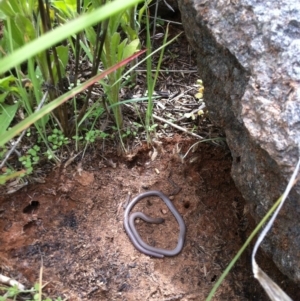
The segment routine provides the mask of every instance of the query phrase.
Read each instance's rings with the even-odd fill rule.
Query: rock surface
[[[237,186],[245,198],[250,202],[253,215],[258,222],[284,190],[298,160],[300,140],[300,6],[298,1],[290,0],[285,1],[277,0],[264,1],[246,0],[178,0],[183,23],[187,37],[197,54],[199,74],[204,83],[205,89],[204,97],[213,122],[224,128],[233,159],[232,176]],[[294,188],[282,210],[275,226],[263,244],[264,249],[272,255],[274,261],[283,273],[300,284],[300,187],[299,182]]]

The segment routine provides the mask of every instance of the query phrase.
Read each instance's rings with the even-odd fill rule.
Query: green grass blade
[[[148,97],[143,97],[139,98],[136,98],[128,100],[124,100],[116,103],[114,103],[108,106],[108,108],[112,108],[116,106],[128,103],[133,103],[137,102],[146,101],[148,100]],[[160,98],[162,97],[160,96],[153,96],[153,99]]]
[[[1,105],[0,103],[0,126],[1,124],[0,130],[0,134],[2,134],[6,131],[14,117],[17,111],[19,105],[18,104],[10,105],[5,104]]]

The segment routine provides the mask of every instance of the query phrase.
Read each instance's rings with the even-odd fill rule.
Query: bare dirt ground
[[[95,151],[87,155],[85,162],[66,168],[55,169],[48,177],[45,184],[37,184],[31,185],[8,197],[3,195],[0,199],[0,256],[1,260],[0,271],[13,277],[30,287],[39,277],[39,269],[43,260],[44,281],[49,282],[44,292],[51,296],[60,295],[74,300],[204,300],[216,280],[243,243],[252,227],[245,202],[235,187],[230,175],[231,155],[226,147],[207,144],[202,144],[182,162],[181,157],[195,141],[176,135],[171,139],[163,139],[155,144],[158,154],[153,161],[153,147],[148,148],[146,144],[138,145],[129,157],[117,157],[112,149],[105,154],[106,160]],[[185,220],[187,231],[184,248],[178,256],[159,259],[151,258],[138,252],[132,245],[123,229],[123,217],[124,207],[129,193],[133,196],[148,190],[159,190],[168,195],[174,192],[174,184],[182,189],[174,196],[173,203]],[[140,210],[153,217],[164,216],[165,224],[155,225],[139,222],[138,229],[142,236],[149,244],[166,248],[174,248],[179,231],[176,221],[162,201],[153,198],[149,198],[140,202],[134,210]],[[220,288],[214,300],[268,300],[250,273],[250,255],[248,251],[238,263]],[[288,280],[279,274],[268,259],[263,255],[263,259],[267,264],[267,271],[276,276],[285,290],[297,300],[297,291]]]
[[[100,141],[88,149],[83,159],[79,155],[72,164],[66,167],[66,163],[71,154],[65,154],[65,162],[58,166],[54,166],[42,184],[33,183],[10,195],[0,195],[0,273],[13,278],[30,287],[39,280],[39,269],[43,264],[43,280],[48,283],[42,292],[52,298],[58,296],[74,301],[81,300],[142,300],[157,301],[204,300],[218,278],[247,238],[255,226],[249,214],[248,206],[236,188],[230,175],[231,156],[226,144],[200,143],[182,159],[191,146],[198,140],[159,123],[152,145],[148,146],[143,136],[130,142],[127,154],[120,156],[113,141]],[[178,256],[156,259],[142,254],[133,247],[123,228],[123,214],[129,196],[133,197],[146,190],[159,190],[172,197],[173,202],[186,223],[187,231],[183,250]],[[182,70],[174,73],[164,73],[160,75],[159,84],[160,91],[167,92],[167,98],[155,102],[154,113],[160,116],[181,120],[180,125],[189,128],[195,127],[195,132],[205,138],[212,138],[219,134],[206,118],[198,117],[193,121],[184,117],[184,113],[193,111],[199,107],[193,96],[198,90],[191,87],[197,81],[196,66],[193,54],[188,48],[184,34],[176,42],[168,47],[163,65],[170,70]],[[178,224],[162,201],[154,197],[140,201],[133,211],[141,211],[153,217],[164,217],[165,222],[159,226],[139,221],[137,227],[143,239],[153,246],[174,249],[178,235]],[[222,284],[213,300],[269,300],[251,273],[249,248]],[[278,271],[265,254],[261,253],[258,259],[265,271],[295,300],[300,300],[299,289]],[[124,123],[129,127],[138,119],[134,108],[127,104],[128,113],[124,111]],[[173,35],[182,29],[176,25],[173,29]],[[138,111],[143,112],[146,108],[139,104]],[[142,70],[139,79],[142,86],[143,76]],[[136,86],[134,93],[142,89]]]

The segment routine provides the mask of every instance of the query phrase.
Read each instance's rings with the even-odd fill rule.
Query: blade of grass
[[[152,86],[148,87],[148,91],[151,90],[151,105],[147,107],[147,111],[146,115],[150,116],[154,118],[159,119],[157,115],[156,117],[153,113],[153,107],[154,105],[152,99],[153,99],[153,95],[156,84],[159,74],[159,72],[163,58],[165,47],[162,47],[161,50],[154,77],[152,81]],[[166,30],[163,42],[163,46],[167,44],[167,41],[169,29],[169,25],[168,23]],[[149,118],[149,123],[147,127],[146,125],[146,129],[147,135],[147,140],[148,138],[150,143],[150,120]],[[150,67],[150,70],[149,68],[148,72],[152,72]],[[180,34],[175,37],[176,39]],[[147,121],[146,119],[146,124],[147,125]]]
[[[191,150],[198,144],[205,142],[221,141],[226,141],[226,139],[225,138],[217,137],[215,138],[205,139],[198,141],[191,146],[182,158],[183,159],[185,159]]]
[[[148,58],[146,62],[147,75],[146,76],[147,80],[148,96],[148,101],[145,120],[147,139],[147,143],[151,143],[151,139],[149,133],[150,124],[152,120],[152,116],[153,104],[152,97],[154,89],[154,81],[151,70],[152,70],[152,56],[150,56],[151,52],[152,52],[152,48],[150,36],[149,8],[146,12],[146,31],[147,35],[146,40],[147,50],[147,54]],[[156,24],[153,25],[156,26]]]
[[[122,101],[109,105],[108,108],[112,108],[116,106],[128,103],[133,103],[137,102],[144,101],[148,100],[148,97],[141,97],[143,98],[139,98],[127,100]],[[153,96],[153,99],[160,98],[162,97],[160,96]]]

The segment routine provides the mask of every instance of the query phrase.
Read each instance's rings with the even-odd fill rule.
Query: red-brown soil
[[[48,176],[44,184],[33,184],[9,196],[0,196],[0,272],[12,277],[29,287],[39,280],[39,269],[43,262],[43,280],[49,283],[44,289],[44,293],[53,296],[67,297],[71,300],[204,300],[217,279],[242,245],[253,227],[245,202],[235,187],[230,175],[231,158],[229,150],[224,146],[209,144],[201,144],[182,160],[184,154],[195,141],[176,135],[171,139],[162,139],[149,148],[144,144],[137,145],[130,155],[117,157],[113,148],[107,147],[106,153],[100,156],[96,150],[86,154],[85,159],[66,168],[57,168]],[[178,256],[159,259],[149,257],[141,253],[134,248],[123,229],[123,218],[124,206],[130,193],[132,197],[146,190],[159,190],[169,195],[178,187],[182,188],[172,199],[174,204],[185,220],[187,231],[184,248]],[[140,202],[133,210],[140,210],[153,217],[164,216],[165,223],[157,225],[140,222],[137,227],[143,238],[150,244],[166,248],[174,248],[178,235],[178,224],[162,201],[151,197]],[[223,283],[213,300],[268,300],[261,288],[252,275],[250,268],[250,249],[242,257]],[[286,278],[278,273],[266,256],[260,255],[266,265],[265,270],[270,273],[291,296],[299,300],[299,294]]]

